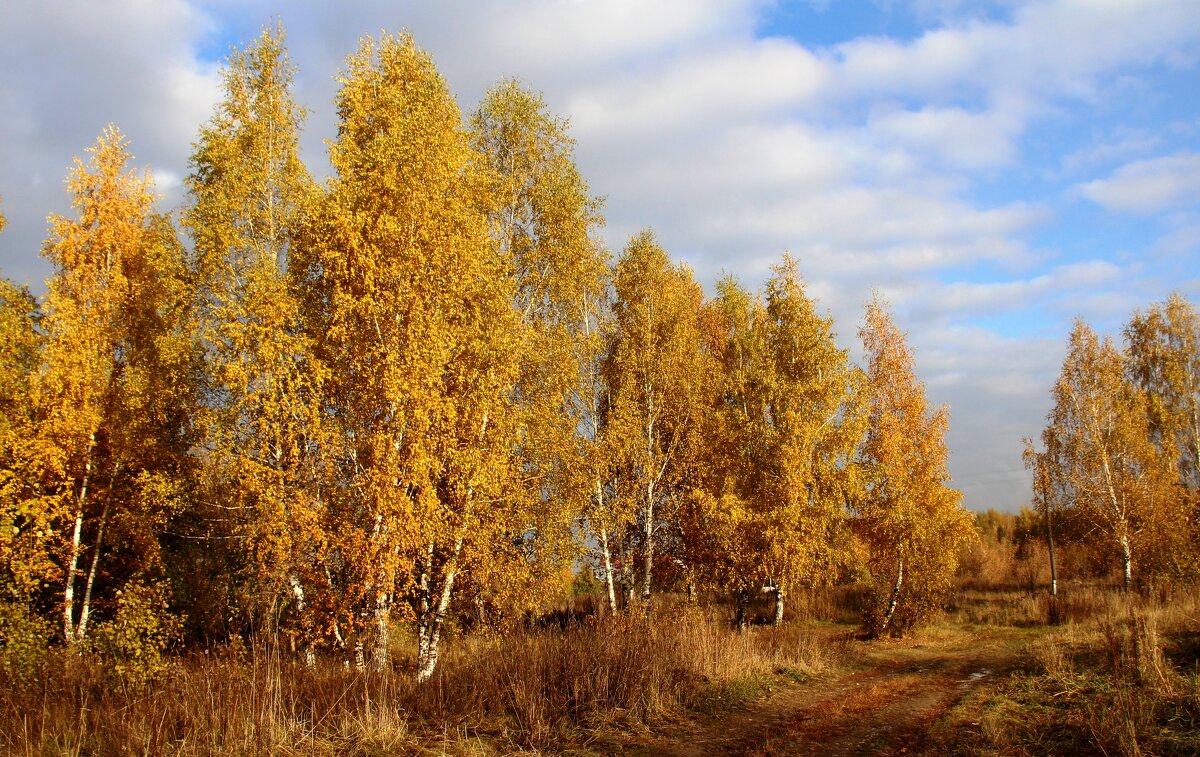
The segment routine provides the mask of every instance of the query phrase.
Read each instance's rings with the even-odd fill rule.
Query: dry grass
[[[214,654],[194,654],[175,660],[168,674],[147,687],[114,688],[93,660],[52,656],[42,676],[22,686],[0,683],[0,752],[26,755],[208,754],[376,754],[533,749],[585,744],[609,728],[642,728],[690,709],[715,707],[755,693],[755,681],[783,671],[802,677],[821,673],[834,661],[828,636],[792,626],[754,629],[739,636],[722,620],[695,610],[681,609],[654,618],[614,617],[558,629],[520,631],[501,637],[461,637],[448,646],[436,677],[423,687],[413,683],[411,658],[399,644],[397,669],[383,673],[361,673],[330,663],[311,671],[280,655],[226,649]]]
[[[1060,624],[1031,643],[1029,669],[1012,677],[996,689],[963,704],[944,733],[938,751],[966,754],[1194,755],[1200,752],[1200,596],[1182,593],[1167,601],[1152,601],[1098,588],[1085,588],[1066,593],[1057,604]],[[1001,601],[991,623],[1009,616],[1037,616],[1039,608],[1009,596],[1009,607]]]

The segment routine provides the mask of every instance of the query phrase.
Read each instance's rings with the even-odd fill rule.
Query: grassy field
[[[1200,603],[1193,593],[1157,603],[1097,590],[1069,591],[1060,602],[1061,623],[1037,635],[1025,649],[1026,665],[1005,680],[965,698],[932,730],[931,750],[947,754],[1045,755],[1200,755]]]
[[[856,637],[854,594],[798,596],[793,616],[783,627],[756,626],[741,635],[731,628],[723,606],[703,610],[670,603],[651,617],[588,617],[580,623],[453,638],[434,680],[421,687],[412,682],[413,649],[398,641],[394,670],[363,673],[327,660],[311,671],[289,655],[228,647],[172,659],[165,672],[147,683],[122,682],[89,658],[51,654],[36,675],[0,682],[0,750],[15,755],[488,754],[529,753],[802,754],[818,748],[846,753],[1027,754],[1200,754],[1200,604],[1193,595],[1154,603],[1099,589],[1068,590],[1057,606],[1058,625],[1049,625],[1046,599],[1020,592],[961,592],[939,622],[902,640],[866,641]]]

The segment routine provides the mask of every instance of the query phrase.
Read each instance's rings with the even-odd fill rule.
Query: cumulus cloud
[[[716,48],[707,47],[669,62],[664,68],[647,72],[635,71],[600,86],[583,90],[567,103],[579,135],[583,139],[618,140],[651,128],[658,130],[689,130],[698,127],[710,132],[723,125],[752,122],[786,107],[798,107],[810,102],[821,88],[827,71],[811,52],[790,41],[768,39]]]
[[[784,249],[798,256],[812,292],[837,319],[840,342],[851,347],[863,304],[873,286],[890,296],[914,344],[934,401],[952,403],[952,469],[973,503],[1012,507],[1025,496],[1018,439],[1038,429],[1070,313],[1112,319],[1178,281],[1159,282],[1134,263],[1144,248],[1126,248],[1129,257],[1058,249],[1064,217],[1077,210],[1063,198],[1083,196],[1111,210],[1143,216],[1173,211],[1164,238],[1143,243],[1185,270],[1197,257],[1200,221],[1187,205],[1200,183],[1200,159],[1157,123],[1115,123],[1057,149],[1039,166],[1029,153],[1047,141],[1042,132],[1087,122],[1120,80],[1124,91],[1154,94],[1148,69],[1194,66],[1200,43],[1200,6],[1190,0],[1003,0],[985,7],[965,0],[922,0],[887,12],[910,13],[925,30],[907,38],[855,35],[823,47],[759,33],[768,0],[513,0],[504,2],[351,0],[290,11],[283,19],[298,72],[297,97],[312,112],[302,145],[315,173],[328,171],[323,140],[335,136],[334,77],[362,34],[409,29],[434,58],[467,109],[501,76],[517,76],[544,93],[552,109],[572,122],[580,169],[606,201],[607,240],[614,249],[641,227],[654,226],[672,254],[689,262],[706,284],[728,271],[755,288]],[[123,125],[140,164],[151,166],[169,205],[178,201],[191,142],[218,94],[217,64],[225,41],[245,42],[278,10],[264,0],[118,0],[100,5],[53,0],[6,7],[0,29],[0,191],[11,227],[0,239],[2,272],[34,285],[46,272],[36,255],[46,211],[66,209],[60,182],[68,165],[110,120]],[[1049,173],[1105,170],[1115,160],[1135,161],[1069,192]],[[990,319],[1017,319],[1017,337],[985,325]]]
[[[11,226],[0,238],[1,265],[5,274],[37,285],[47,270],[37,257],[47,212],[67,212],[68,202],[61,185],[74,156],[82,156],[108,124],[116,124],[131,141],[131,150],[140,165],[160,166],[178,176],[199,123],[206,118],[218,92],[215,67],[195,57],[196,43],[211,23],[203,12],[181,0],[153,3],[125,0],[97,4],[52,0],[6,6],[0,26],[0,169],[0,191]],[[179,199],[176,192],[167,201]]]
[[[1121,167],[1107,179],[1099,179],[1078,185],[1078,189],[1083,195],[1111,211],[1141,215],[1157,214],[1179,206],[1200,204],[1200,153],[1182,152],[1176,154],[1132,162]]]

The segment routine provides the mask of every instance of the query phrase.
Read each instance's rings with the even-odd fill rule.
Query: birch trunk
[[[293,573],[289,573],[288,578],[291,589],[296,601],[298,614],[304,615],[306,608],[306,600],[302,585],[297,576]],[[309,634],[305,632],[304,646],[305,654],[305,665],[310,669],[315,668],[316,662],[316,657]],[[335,623],[335,634],[341,643],[340,633],[337,629]]]
[[[1048,506],[1045,517],[1047,532],[1047,538],[1051,576],[1051,581],[1050,594],[1052,598],[1057,598],[1057,572],[1056,555],[1051,521]]]
[[[904,574],[904,563],[902,555],[898,561],[898,568],[897,577],[891,595],[886,613],[877,635],[882,635],[887,628],[891,621],[898,604],[898,599],[902,586]]]
[[[773,624],[777,627],[782,625],[784,614],[785,591],[781,584],[775,588],[774,595],[775,602],[774,609],[774,619]]]
[[[650,613],[650,604],[653,556],[653,528],[654,506],[654,482],[647,484],[647,493],[646,514],[644,528],[644,573],[643,594],[644,612]]]
[[[608,541],[607,529],[601,526],[601,540],[603,557],[605,569],[605,585],[610,613],[614,615],[619,614],[619,610],[616,599],[615,580],[613,573],[611,557],[611,553]]]
[[[601,525],[600,530],[602,553],[605,570],[605,580],[610,612],[615,615],[618,611],[612,566],[611,554],[606,523],[603,516],[603,491],[599,480],[596,480],[595,485],[598,508],[601,513]]]
[[[1131,590],[1132,582],[1132,566],[1131,545],[1127,534],[1122,534],[1119,540],[1122,552],[1123,568],[1123,590],[1127,593]]]
[[[445,614],[449,605],[458,568],[458,560],[461,553],[464,537],[460,535],[456,541],[452,556],[446,567],[441,594],[432,616],[423,618],[418,634],[417,683],[424,683],[431,677],[437,666],[440,648],[440,633],[444,622]]]
[[[376,597],[376,605],[374,611],[376,628],[375,647],[373,661],[375,668],[380,671],[386,670],[390,664],[390,599],[387,591],[378,591]]]
[[[735,624],[739,633],[744,632],[748,626],[748,616],[749,592],[743,587],[737,595]]]
[[[90,604],[101,551],[109,507],[107,500],[104,505],[100,520],[87,580],[81,609],[80,618],[75,634],[77,639],[85,638],[90,615]]]
[[[89,481],[92,469],[92,456],[95,443],[95,431],[89,435],[89,441],[86,454],[84,473],[77,502],[76,518],[73,533],[71,551],[65,578],[63,619],[64,623],[64,639],[68,645],[74,644],[77,640],[74,618],[74,598],[75,580],[81,548],[83,521]]]

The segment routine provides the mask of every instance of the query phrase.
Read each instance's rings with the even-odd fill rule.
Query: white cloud
[[[981,282],[965,281],[947,283],[937,286],[936,297],[921,298],[910,306],[931,316],[944,319],[959,316],[988,316],[1003,312],[1016,312],[1030,308],[1039,302],[1047,302],[1082,291],[1119,282],[1129,272],[1106,260],[1093,260],[1062,265],[1044,274],[1025,280]]]
[[[1018,154],[1015,141],[1024,127],[1023,108],[1016,106],[972,112],[958,106],[929,106],[916,110],[905,110],[889,107],[871,116],[870,127],[923,155],[928,155],[951,166],[967,169],[1000,167],[1013,162]]]
[[[665,66],[648,71],[635,70],[597,87],[585,89],[567,101],[577,132],[581,139],[618,140],[648,129],[686,131],[698,128],[709,132],[719,125],[749,122],[787,106],[798,106],[809,102],[822,86],[827,70],[810,52],[790,41],[768,39],[702,49],[670,60]]]
[[[1133,129],[1120,127],[1112,134],[1107,134],[1102,138],[1093,143],[1074,150],[1062,158],[1061,167],[1064,173],[1071,174],[1114,161],[1124,160],[1134,156],[1141,155],[1160,149],[1163,143],[1163,137],[1158,131],[1142,128]]]
[[[995,191],[997,177],[1047,171],[1026,162],[1029,144],[1048,121],[1086,117],[1104,102],[1118,78],[1129,92],[1153,91],[1145,66],[1193,66],[1200,40],[1200,6],[1192,0],[999,0],[982,16],[978,4],[959,0],[916,0],[915,16],[938,22],[912,40],[862,37],[827,48],[807,48],[795,40],[754,35],[767,0],[511,0],[506,2],[351,0],[292,9],[284,17],[293,59],[300,67],[297,97],[313,111],[303,144],[315,172],[324,172],[324,140],[335,136],[333,77],[361,34],[409,28],[434,57],[463,104],[469,108],[493,80],[514,74],[544,93],[552,109],[572,120],[579,164],[595,191],[607,196],[608,240],[617,248],[631,232],[651,224],[674,255],[689,261],[706,282],[729,270],[756,287],[784,248],[796,253],[820,303],[834,312],[843,344],[852,344],[862,303],[873,285],[891,294],[910,331],[934,400],[952,402],[953,468],[980,501],[1010,507],[1023,495],[1011,482],[1016,440],[1040,427],[1045,393],[1066,328],[1031,345],[963,322],[1018,312],[1033,320],[1075,314],[1111,319],[1164,286],[1125,261],[1056,259],[1032,239],[1061,219],[1060,186],[1037,187],[1030,193]],[[0,239],[0,266],[7,275],[34,282],[45,272],[35,255],[47,210],[64,210],[61,180],[67,166],[110,120],[123,125],[141,165],[150,164],[169,202],[177,199],[190,145],[217,95],[215,68],[200,52],[232,30],[255,32],[279,7],[263,0],[122,0],[101,4],[56,1],[5,6],[0,27],[0,192],[11,227]],[[1184,207],[1200,172],[1191,152],[1135,162],[1077,191],[1121,212],[1146,213]],[[1076,171],[1169,150],[1180,138],[1140,124],[1102,132],[1092,153],[1072,148],[1048,167]],[[1160,254],[1195,257],[1198,222],[1190,211],[1172,220]],[[966,280],[965,270],[980,267],[1005,281]]]
[[[1089,96],[1095,92],[1096,77],[1121,66],[1176,60],[1174,53],[1183,43],[1194,43],[1198,35],[1196,6],[1187,0],[1146,0],[1139,2],[1060,0],[1019,3],[1011,22],[964,20],[954,25],[928,31],[910,43],[881,38],[858,39],[838,46],[831,52],[839,65],[838,90],[850,97],[883,97],[912,96],[935,100],[966,95],[983,98],[999,93],[1018,91],[1029,94]]]
[[[1153,215],[1172,208],[1200,203],[1200,153],[1183,152],[1172,155],[1136,161],[1123,166],[1107,179],[1100,179],[1078,185],[1077,189],[1085,196],[1109,210],[1138,215]]]
[[[179,176],[199,124],[207,117],[218,90],[215,69],[195,57],[196,41],[211,24],[204,14],[182,0],[153,3],[125,0],[96,4],[51,0],[6,5],[0,27],[0,123],[0,189],[11,226],[0,238],[0,264],[4,273],[37,286],[47,271],[44,263],[35,256],[45,232],[46,212],[66,212],[69,204],[61,185],[74,156],[83,156],[105,127],[114,122],[130,140],[137,165],[160,167]]]

